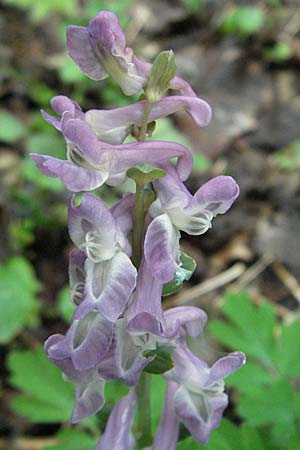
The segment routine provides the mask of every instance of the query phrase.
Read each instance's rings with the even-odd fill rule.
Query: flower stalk
[[[151,445],[152,441],[151,426],[151,413],[150,396],[151,378],[151,374],[143,372],[141,376],[138,384],[136,389],[137,393],[137,450],[140,450]]]

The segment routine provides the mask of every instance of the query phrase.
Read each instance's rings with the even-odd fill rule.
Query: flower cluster
[[[186,336],[197,336],[202,333],[207,318],[204,311],[193,306],[176,307],[163,311],[161,298],[164,288],[176,281],[183,280],[185,269],[179,243],[181,231],[194,235],[204,234],[210,227],[214,217],[227,211],[239,194],[239,187],[230,176],[219,176],[204,184],[193,196],[182,183],[190,175],[192,167],[192,154],[183,146],[172,142],[144,141],[150,126],[157,119],[184,108],[199,126],[207,126],[211,117],[210,106],[203,100],[199,99],[187,83],[174,74],[174,58],[172,52],[162,52],[152,65],[138,59],[131,48],[127,48],[124,34],[115,15],[109,11],[102,11],[90,22],[88,27],[70,26],[67,31],[67,45],[69,54],[87,76],[95,80],[113,77],[127,96],[144,89],[143,99],[132,105],[111,110],[91,110],[84,113],[78,104],[65,96],[54,97],[51,104],[56,116],[42,112],[44,118],[63,134],[67,146],[66,160],[60,160],[47,155],[31,154],[39,170],[49,177],[59,177],[69,191],[73,192],[68,209],[69,234],[76,248],[70,254],[69,274],[71,298],[76,307],[70,327],[65,336],[58,334],[49,337],[45,344],[46,353],[52,362],[60,367],[66,379],[76,384],[72,422],[76,423],[100,410],[104,404],[104,384],[111,380],[121,380],[130,387],[129,394],[116,403],[96,450],[130,450],[136,446],[132,427],[138,396],[138,383],[145,372],[160,373],[168,380],[166,399],[159,426],[154,439],[145,446],[154,450],[171,450],[176,448],[180,421],[184,424],[196,441],[206,443],[212,429],[218,426],[227,403],[223,379],[244,364],[246,358],[240,353],[233,353],[220,359],[210,367],[190,351],[186,342]],[[79,205],[74,193],[94,190],[105,183],[115,186],[119,185],[130,175],[136,182],[136,194],[128,193],[110,209],[96,196],[90,193],[83,193]],[[137,138],[137,142],[123,143],[130,133]],[[167,96],[168,89],[176,89],[179,95]],[[146,186],[149,199],[144,196]],[[140,240],[137,234],[138,225],[140,229]]]

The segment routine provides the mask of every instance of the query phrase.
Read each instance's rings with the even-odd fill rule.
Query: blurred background
[[[66,331],[72,313],[67,284],[68,253],[72,247],[67,231],[66,208],[69,194],[59,180],[43,177],[28,156],[29,151],[65,157],[65,146],[62,136],[42,119],[39,109],[51,112],[50,99],[57,94],[64,94],[77,101],[84,108],[107,108],[132,102],[132,98],[126,98],[112,81],[94,82],[81,73],[65,52],[65,31],[68,24],[85,25],[100,9],[111,9],[117,14],[127,34],[128,41],[140,58],[152,60],[159,51],[172,48],[175,52],[178,73],[188,81],[197,93],[211,104],[214,112],[211,126],[199,130],[188,115],[182,112],[158,122],[153,138],[180,142],[191,148],[194,154],[194,172],[187,185],[193,191],[210,178],[222,174],[233,175],[241,187],[240,197],[228,213],[215,219],[211,230],[201,237],[183,236],[183,249],[197,261],[197,267],[190,281],[177,293],[165,298],[165,307],[189,304],[200,306],[208,312],[209,321],[204,338],[190,343],[195,352],[211,361],[233,350],[245,351],[249,361],[241,371],[227,378],[230,405],[219,429],[213,432],[206,450],[300,450],[300,255],[300,1],[156,0],[2,0],[0,4],[0,315],[1,375],[0,450],[92,450],[113,404],[127,390],[118,383],[111,383],[106,391],[107,404],[100,414],[75,427],[68,426],[73,400],[73,386],[62,380],[60,372],[44,357],[42,343],[51,334]],[[158,420],[165,382],[154,375],[152,394],[154,429]],[[200,449],[182,429],[178,450]],[[109,206],[120,197],[121,192],[103,187],[100,194]]]

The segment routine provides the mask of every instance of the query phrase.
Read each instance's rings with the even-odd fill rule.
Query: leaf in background
[[[266,20],[266,16],[262,8],[254,6],[243,6],[231,8],[226,12],[222,19],[221,30],[222,32],[230,34],[240,34],[247,37],[258,32],[262,29],[264,25]]]
[[[24,392],[12,401],[12,408],[18,413],[28,418],[31,422],[40,423],[55,423],[69,421],[74,402],[73,393],[73,385],[64,381],[60,370],[49,361],[44,353],[43,347],[33,351],[13,351],[9,354],[8,361],[8,367],[10,371],[10,383],[15,387]]]
[[[151,401],[150,399],[151,409],[152,431],[155,434],[161,414],[165,398],[167,382],[161,375],[153,375],[151,378]]]
[[[275,380],[273,384],[267,387],[263,387],[244,394],[240,397],[237,409],[240,415],[246,420],[249,425],[254,427],[259,426],[269,425],[271,424],[277,427],[283,427],[285,431],[293,429],[294,415],[293,407],[294,399],[293,389],[289,386],[285,380]]]
[[[190,146],[190,142],[183,133],[180,132],[174,125],[171,119],[167,117],[164,117],[159,119],[156,123],[156,128],[151,139],[155,140],[168,141],[173,141],[188,147]]]
[[[255,450],[280,450],[271,443],[269,447],[268,442],[270,439],[268,435],[263,439],[262,435],[259,431],[244,424],[242,426],[238,427],[226,419],[222,419],[220,427],[212,431],[209,441],[206,445],[199,445],[190,437],[181,442],[177,445],[176,450]]]
[[[69,287],[65,287],[58,293],[57,306],[57,311],[60,317],[63,318],[68,324],[70,321],[75,309],[75,305],[72,304],[70,300],[70,289]]]
[[[14,115],[5,110],[0,110],[0,141],[11,143],[16,141],[21,138],[25,136],[26,132],[26,128],[18,118]]]
[[[38,303],[36,297],[40,285],[30,264],[25,258],[19,257],[13,257],[5,264],[0,266],[0,343],[7,343],[17,335],[25,326],[29,326],[37,323],[38,317]]]
[[[267,385],[273,382],[274,380],[270,373],[260,366],[250,361],[246,361],[248,362],[240,369],[226,378],[226,385],[234,387],[241,392],[249,392],[263,386]],[[251,380],[251,382],[248,381]]]
[[[289,43],[285,42],[277,42],[271,47],[267,49],[266,49],[264,53],[267,60],[274,63],[282,63],[288,61],[293,55],[293,49],[291,45]]]
[[[80,450],[93,450],[96,444],[95,439],[85,432],[78,430],[75,428],[59,431],[56,436],[58,442],[57,445],[52,446],[48,446],[42,450],[75,450],[73,449]]]
[[[292,323],[283,325],[274,357],[275,363],[276,361],[278,367],[282,374],[289,378],[296,377],[300,378],[300,323],[299,318]]]
[[[225,314],[231,323],[226,323],[222,321],[212,321],[209,325],[211,332],[226,345],[231,349],[243,351],[248,356],[260,359],[265,364],[272,365],[272,356],[274,341],[275,313],[271,303],[266,301],[258,306],[254,305],[251,301],[249,295],[244,291],[239,293],[229,293],[225,295],[225,302],[222,309]]]
[[[272,154],[272,159],[276,165],[280,169],[287,172],[298,171],[300,168],[300,140],[298,139],[289,144],[289,145],[277,151]]]

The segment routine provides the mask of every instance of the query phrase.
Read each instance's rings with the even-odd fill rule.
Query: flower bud
[[[145,89],[146,97],[150,103],[154,103],[160,100],[160,99],[165,93],[169,89],[170,81],[174,78],[176,71],[176,66],[174,54],[175,53],[171,50],[167,51],[164,51],[158,54],[154,61],[151,72],[149,80]]]

